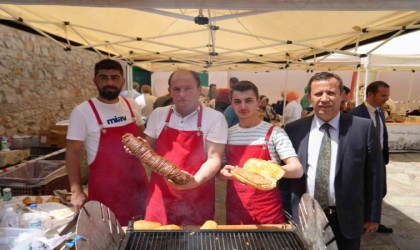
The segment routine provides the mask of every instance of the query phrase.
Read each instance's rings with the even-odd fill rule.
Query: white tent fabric
[[[400,70],[404,69],[407,70],[420,69],[420,55],[388,55],[372,54],[365,61],[364,59],[364,64],[365,68],[376,70],[384,71],[384,69],[388,69],[389,71],[394,70]]]
[[[264,71],[286,68],[293,69],[320,69],[322,58],[315,58],[322,52],[327,56],[333,54],[360,57],[360,53],[345,51],[346,46],[356,45],[368,39],[394,32],[396,36],[407,30],[420,29],[420,11],[395,11],[387,9],[420,9],[419,1],[402,0],[398,7],[388,1],[380,6],[381,0],[351,1],[353,8],[345,1],[252,1],[248,0],[242,1],[116,1],[112,0],[104,1],[58,1],[38,1],[31,1],[13,1],[15,4],[0,4],[0,20],[15,21],[20,24],[28,26],[57,43],[67,51],[90,48],[114,59],[124,59],[150,71],[169,71],[183,67],[199,71],[208,70],[241,70]],[[205,25],[197,25],[194,20],[198,18],[209,18],[209,23]],[[59,42],[52,35],[64,38],[66,43]],[[350,11],[356,9],[372,10],[370,11]],[[329,11],[335,8],[342,11]],[[304,60],[313,57],[315,60]]]
[[[36,4],[51,5],[86,6],[107,7],[111,6],[129,8],[137,8],[141,5],[141,8],[169,8],[176,9],[180,8],[189,9],[207,8],[212,9],[243,9],[245,5],[247,9],[260,10],[270,10],[274,9],[291,10],[379,10],[420,10],[420,5],[418,0],[400,0],[396,1],[372,0],[312,0],[308,1],[300,0],[231,0],[227,1],[223,0],[105,0],[80,0],[78,1],[72,0],[2,0],[0,2],[18,4],[28,4],[32,5]]]

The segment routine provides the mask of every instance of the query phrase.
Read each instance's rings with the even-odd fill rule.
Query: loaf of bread
[[[34,203],[35,203],[33,199],[31,198],[32,197],[26,196],[22,201],[24,204],[28,206]]]
[[[147,142],[137,138],[133,134],[128,133],[123,136],[122,141],[125,146],[131,151],[133,155],[140,159],[143,164],[151,168],[151,170],[158,174],[162,175],[164,178],[172,180],[175,183],[180,185],[188,183],[187,175],[179,169],[173,164],[157,154],[150,146]]]
[[[150,230],[155,229],[161,226],[163,226],[158,222],[149,221],[143,220],[139,220],[134,222],[133,227],[134,230]]]
[[[57,197],[53,196],[49,198],[48,198],[46,202],[48,203],[51,202],[55,202],[60,203],[60,199]]]
[[[153,229],[156,230],[180,230],[181,228],[180,226],[173,224],[169,224],[167,225],[163,225],[159,227]]]
[[[199,228],[202,229],[216,229],[218,228],[218,224],[214,221],[212,220],[208,220]]]
[[[22,200],[23,203],[28,206],[32,204],[42,204],[43,202],[43,200],[41,196],[36,196],[34,199],[29,196],[28,196],[26,197]]]
[[[277,186],[277,181],[283,177],[285,173],[281,166],[272,162],[259,159],[255,158],[249,158],[246,162],[242,168],[236,168],[231,171],[232,176],[239,181],[243,183],[264,191],[273,189]]]

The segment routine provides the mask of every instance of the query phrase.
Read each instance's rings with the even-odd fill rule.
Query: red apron
[[[169,187],[162,176],[152,172],[150,181],[145,219],[163,224],[192,225],[201,225],[207,220],[214,219],[215,209],[215,187],[214,178],[198,187],[194,189],[186,190],[177,190]],[[164,128],[160,134],[156,142],[156,152],[181,169],[186,171],[193,175],[199,170],[201,166],[206,160],[206,156],[201,129],[202,113],[202,107],[200,106],[197,123],[198,131],[183,131],[174,129],[168,126],[173,110],[171,106],[166,119]]]
[[[231,225],[244,224],[277,224],[284,223],[285,219],[284,218],[283,209],[280,191],[276,188],[268,191],[262,191],[250,186],[242,184],[242,183],[236,180],[229,180],[227,184],[226,209],[226,223]],[[248,158],[257,158],[265,160],[271,160],[268,147],[268,142],[274,127],[273,125],[268,131],[265,138],[266,144],[260,145],[227,145],[227,154],[228,164],[242,168]]]
[[[103,128],[102,123],[97,110],[92,101],[88,100],[89,103],[101,128],[100,138],[98,150],[95,160],[89,165],[88,200],[97,200],[109,207],[114,213],[119,222],[122,226],[126,226],[129,220],[134,216],[143,216],[145,212],[145,207],[147,192],[148,179],[144,168],[137,158],[125,152],[122,142],[122,135],[129,132],[139,137],[139,131],[135,122],[119,127]],[[131,118],[134,118],[134,114],[128,101],[123,98],[127,105],[131,114]]]

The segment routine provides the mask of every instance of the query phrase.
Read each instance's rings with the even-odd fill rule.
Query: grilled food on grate
[[[139,220],[134,222],[133,227],[134,230],[148,230],[155,229],[162,226],[159,222],[148,221],[144,220]]]
[[[159,227],[153,229],[158,230],[179,230],[183,229],[179,226],[174,224],[171,224],[167,225],[163,225]]]
[[[218,225],[215,221],[211,220],[207,220],[200,228],[201,229],[218,229]]]
[[[264,191],[273,189],[276,187],[277,181],[283,177],[285,173],[281,166],[275,163],[255,158],[249,158],[246,162],[242,168],[236,168],[230,171],[234,178],[243,183]]]
[[[156,154],[156,153],[150,146],[146,141],[136,138],[133,134],[128,133],[123,136],[122,142],[132,153],[134,155],[142,161],[142,163],[146,165],[151,168],[151,170],[163,176],[164,178],[172,180],[174,183],[182,185],[187,183],[188,181],[187,175],[179,169],[172,163],[168,161],[162,157]]]

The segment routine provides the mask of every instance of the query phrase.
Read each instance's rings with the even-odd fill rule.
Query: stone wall
[[[101,59],[99,55],[91,51],[83,50],[64,51],[62,47],[46,38],[21,31],[0,24],[0,136],[27,135],[38,135],[40,131],[45,130],[58,121],[68,119],[72,109],[78,104],[89,98],[96,96],[98,91],[92,81],[94,64]]]

